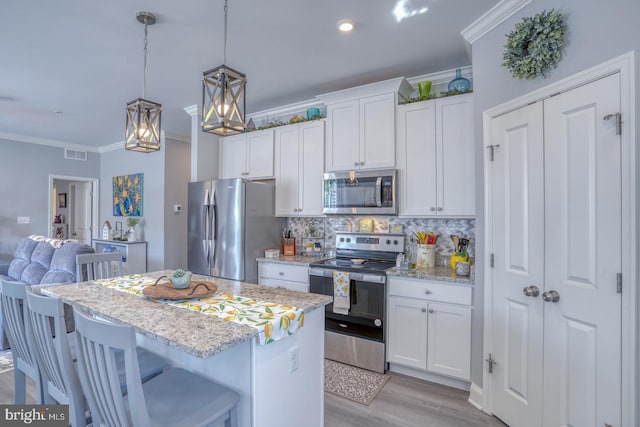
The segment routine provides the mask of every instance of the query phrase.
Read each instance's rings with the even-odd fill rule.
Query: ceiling
[[[147,98],[163,105],[162,128],[167,133],[188,136],[190,132],[190,117],[183,108],[201,103],[201,73],[223,63],[223,0],[108,0],[67,0],[45,1],[3,0],[0,16],[0,137],[19,135],[24,139],[36,138],[101,148],[124,140],[125,103],[142,96],[144,26],[136,21],[136,13],[143,10],[156,14],[159,23],[149,27]],[[407,10],[429,9],[425,12],[397,21],[392,12],[398,6],[395,0],[261,0],[229,0],[228,65],[246,74],[248,79],[246,101],[248,114],[309,99],[318,94],[400,76],[410,77],[470,65],[470,51],[459,32],[496,4],[499,0],[401,0]],[[356,29],[350,34],[338,33],[336,23],[346,17],[355,21]]]

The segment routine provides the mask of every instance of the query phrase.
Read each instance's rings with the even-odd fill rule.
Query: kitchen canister
[[[431,244],[432,245],[422,244],[417,244],[417,250],[416,263],[418,269],[431,268],[435,268],[435,245]]]

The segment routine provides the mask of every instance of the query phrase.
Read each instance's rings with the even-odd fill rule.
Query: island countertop
[[[250,339],[258,335],[258,330],[252,327],[220,319],[197,312],[157,302],[128,293],[116,290],[91,282],[60,285],[41,288],[44,294],[60,297],[66,304],[76,304],[94,314],[106,319],[131,325],[139,333],[195,356],[204,359]],[[213,281],[218,287],[218,291],[261,301],[294,306],[308,313],[323,307],[333,299],[329,296],[291,291],[281,288],[274,288],[206,276],[194,275],[193,280]],[[171,275],[174,271],[159,271],[143,275],[156,278],[165,275]]]

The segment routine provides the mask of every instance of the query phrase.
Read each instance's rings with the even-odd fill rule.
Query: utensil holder
[[[295,237],[291,238],[283,238],[282,243],[282,252],[284,256],[295,256],[296,254],[296,241]]]
[[[419,244],[417,246],[417,255],[416,266],[418,269],[431,268],[435,268],[435,245]]]

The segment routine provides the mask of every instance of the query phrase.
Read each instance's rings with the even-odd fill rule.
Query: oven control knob
[[[374,325],[378,327],[380,327],[382,325],[382,321],[379,319],[375,319],[374,321]]]
[[[340,242],[344,242],[345,239],[342,237],[340,238]]]
[[[394,245],[398,245],[398,240],[394,240],[393,243]]]
[[[351,241],[350,237],[349,239],[348,237],[346,240],[347,243],[350,243]]]
[[[386,244],[389,244],[387,245],[391,244],[391,240],[387,239],[386,242]]]

